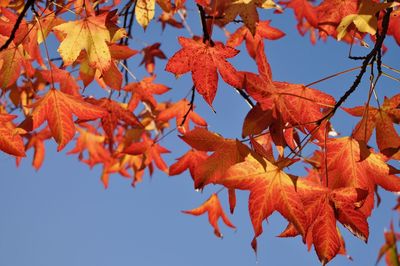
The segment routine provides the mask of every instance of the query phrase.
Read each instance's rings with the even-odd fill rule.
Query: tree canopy
[[[338,255],[347,255],[341,225],[361,241],[367,242],[370,232],[368,220],[380,202],[378,191],[400,192],[399,170],[395,167],[400,157],[400,137],[397,130],[400,119],[400,94],[378,89],[386,78],[398,82],[399,66],[386,64],[385,55],[400,45],[400,2],[369,0],[280,1],[264,0],[164,0],[108,1],[74,0],[40,1],[0,0],[0,150],[20,163],[29,150],[33,150],[32,167],[39,170],[45,158],[45,148],[48,142],[57,143],[57,151],[65,151],[86,165],[102,169],[100,178],[105,188],[112,185],[111,176],[129,178],[134,187],[147,175],[162,174],[172,176],[184,173],[192,178],[194,188],[201,191],[212,186],[201,205],[184,213],[197,216],[206,214],[217,238],[222,237],[221,220],[227,227],[236,228],[223,206],[218,193],[225,190],[228,195],[229,212],[234,215],[237,191],[248,191],[248,210],[254,233],[251,246],[257,253],[257,240],[263,232],[263,223],[276,211],[288,222],[280,237],[300,237],[309,250],[313,247],[320,262],[325,265]],[[326,76],[308,84],[277,80],[273,77],[274,65],[270,65],[267,43],[280,41],[285,35],[279,17],[295,15],[297,31],[315,46],[334,41],[348,48],[348,59],[357,65],[335,73],[326,68]],[[216,95],[224,95],[221,84],[227,85],[250,109],[242,122],[214,107]],[[204,105],[230,123],[242,125],[241,135],[227,137],[225,132],[214,132],[209,118],[201,116],[195,105]],[[400,238],[392,222],[377,256],[378,262],[384,257],[388,265],[400,265],[396,242]],[[327,80],[340,78],[347,73],[357,73],[341,94],[334,94],[323,85]],[[335,119],[340,111],[358,121],[351,132],[342,132],[343,124]],[[164,146],[172,135],[178,135],[186,151],[168,149]],[[184,81],[186,88],[178,88],[162,79],[167,75]],[[165,32],[156,43],[147,43],[146,36],[153,36],[159,27]],[[356,95],[358,104],[351,106],[344,104]],[[169,152],[177,160],[167,164],[165,157]],[[131,63],[136,58],[141,58],[140,67]],[[301,167],[307,170],[298,172],[290,170]],[[163,59],[166,68],[158,66]]]

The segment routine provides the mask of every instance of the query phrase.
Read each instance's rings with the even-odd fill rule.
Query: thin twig
[[[191,95],[191,99],[189,104],[189,108],[183,117],[183,119],[180,125],[181,126],[183,126],[190,112],[193,111],[194,102],[195,98],[195,86],[193,85],[191,89],[192,93]]]
[[[15,38],[16,33],[26,13],[30,7],[34,5],[35,0],[28,0],[25,5],[22,11],[19,15],[17,19],[9,37],[4,44],[0,47],[0,51],[2,51],[8,48],[8,47]]]

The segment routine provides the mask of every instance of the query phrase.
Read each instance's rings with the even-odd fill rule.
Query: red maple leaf
[[[230,85],[237,88],[241,88],[242,80],[241,75],[237,72],[231,64],[226,61],[226,59],[236,56],[239,51],[231,47],[223,45],[221,42],[215,42],[213,46],[210,42],[205,43],[199,38],[190,39],[179,36],[178,40],[183,48],[170,58],[166,66],[166,70],[177,75],[185,74],[190,71],[192,74],[192,78],[196,89],[203,97],[207,103],[211,106],[217,91],[218,83],[218,78],[217,69],[223,80]]]
[[[82,120],[92,120],[103,117],[107,112],[101,108],[88,103],[74,96],[64,93],[52,88],[40,99],[31,105],[33,109],[32,113],[24,121],[21,126],[28,131],[31,131],[37,128],[46,120],[50,129],[52,136],[58,144],[58,151],[62,150],[68,142],[72,139],[75,134],[76,129],[72,117],[73,114]]]
[[[180,137],[193,148],[199,151],[209,152],[213,152],[203,163],[194,169],[194,175],[191,175],[195,182],[195,188],[202,188],[206,185],[212,183],[218,183],[220,179],[223,179],[225,174],[229,167],[239,162],[243,161],[245,157],[250,151],[247,146],[236,140],[230,139],[226,139],[204,128],[195,127],[196,128]]]
[[[2,113],[4,114],[0,114],[0,150],[9,154],[20,157],[25,157],[25,150],[22,137],[19,134],[23,132],[20,132],[11,121],[18,116],[6,114]]]
[[[352,134],[355,139],[368,143],[369,140],[375,128],[376,130],[376,139],[379,150],[383,153],[389,155],[395,153],[400,147],[400,138],[394,125],[400,123],[400,110],[397,108],[400,104],[400,94],[399,94],[389,99],[385,98],[383,105],[379,108],[375,108],[370,106],[360,106],[352,108],[343,108],[345,111],[354,116],[361,116],[362,118],[360,122],[356,126]]]
[[[203,214],[207,212],[208,214],[209,223],[213,226],[214,230],[214,234],[218,237],[222,237],[218,224],[218,219],[221,218],[226,225],[230,227],[235,229],[236,228],[230,221],[223,210],[217,194],[213,193],[208,200],[204,202],[201,206],[191,210],[185,211],[181,211],[184,213],[193,215],[198,216]]]
[[[257,245],[257,237],[262,234],[262,222],[270,216],[275,211],[277,211],[295,226],[296,230],[304,237],[310,224],[304,212],[304,207],[299,194],[296,191],[296,179],[288,175],[275,165],[268,161],[263,159],[263,165],[250,154],[244,161],[236,164],[229,168],[224,175],[218,182],[230,189],[250,190],[249,203],[249,211],[255,234],[252,242],[252,246],[256,251]]]
[[[258,68],[260,74],[258,75],[251,73],[245,72],[244,88],[260,105],[263,110],[271,110],[275,121],[270,125],[276,128],[283,128],[286,124],[291,125],[302,131],[311,133],[313,137],[320,139],[325,137],[325,130],[318,130],[325,127],[318,124],[319,120],[323,118],[327,111],[334,106],[335,102],[333,97],[318,90],[306,87],[300,84],[294,84],[283,82],[273,81],[271,69],[266,57],[262,43],[259,44],[256,60]]]

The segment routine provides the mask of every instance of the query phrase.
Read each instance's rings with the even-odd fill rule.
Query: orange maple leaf
[[[244,162],[238,163],[229,168],[224,175],[218,182],[228,188],[233,189],[250,190],[249,203],[249,211],[255,234],[252,242],[252,246],[256,251],[257,245],[257,237],[262,234],[262,222],[270,216],[275,211],[277,211],[295,226],[296,230],[304,237],[310,224],[304,212],[304,206],[299,195],[296,191],[296,179],[288,175],[279,168],[267,160],[263,159],[263,165],[254,156],[250,155],[246,157]]]
[[[162,160],[161,154],[165,153],[169,153],[171,152],[151,139],[145,134],[143,134],[141,142],[135,142],[131,144],[124,148],[123,152],[132,155],[137,155],[144,154],[144,162],[143,162],[145,166],[149,167],[150,174],[152,174],[153,170],[152,162],[154,162],[158,169],[168,174],[168,167],[163,159]]]
[[[110,159],[110,152],[104,147],[105,137],[96,133],[93,127],[88,127],[88,130],[78,127],[77,130],[79,133],[79,137],[77,138],[75,147],[66,154],[74,154],[79,153],[79,159],[85,163],[87,163],[91,168],[95,165],[101,163],[107,163]],[[83,154],[86,150],[88,154],[88,159],[85,159]]]
[[[180,37],[177,39],[183,48],[172,56],[169,60],[166,66],[166,71],[179,75],[186,73],[190,71],[192,74],[192,78],[197,91],[201,94],[207,103],[211,106],[217,91],[218,83],[218,77],[217,70],[218,70],[224,81],[233,87],[240,88],[242,83],[242,77],[226,59],[231,58],[237,55],[239,51],[231,47],[223,45],[221,42],[215,42],[214,45],[209,43],[204,43],[200,38],[196,37],[192,39]]]
[[[38,133],[34,132],[30,133],[28,137],[28,141],[25,149],[28,150],[31,148],[35,149],[34,150],[34,154],[32,162],[32,166],[37,170],[40,168],[44,160],[45,154],[45,146],[44,141],[50,138],[51,134],[50,129],[46,128]]]
[[[210,152],[215,152],[210,156],[201,164],[195,168],[194,175],[191,175],[195,182],[195,188],[202,188],[206,185],[212,183],[218,183],[220,179],[223,179],[225,174],[229,167],[244,160],[245,156],[251,151],[247,146],[236,140],[230,139],[226,139],[204,128],[195,127],[196,128],[180,137],[193,148],[199,151]]]
[[[275,125],[276,129],[289,124],[305,133],[307,131],[311,133],[313,137],[320,139],[325,137],[324,130],[318,130],[325,127],[316,124],[326,114],[327,110],[334,107],[335,101],[333,97],[318,90],[306,87],[301,84],[294,84],[283,82],[273,81],[271,69],[264,52],[264,47],[261,42],[257,50],[256,61],[260,75],[245,72],[244,86],[245,90],[258,102],[263,110],[271,110],[275,121],[270,125]]]
[[[129,100],[128,107],[129,110],[135,110],[140,101],[148,103],[154,108],[157,106],[157,102],[154,97],[153,94],[159,95],[164,93],[170,90],[170,88],[162,84],[153,83],[156,77],[152,76],[143,78],[140,82],[133,82],[126,85],[123,90],[131,92],[131,99]]]
[[[340,231],[337,227],[336,220],[343,224],[350,232],[367,243],[369,232],[367,218],[359,208],[363,203],[369,192],[363,189],[350,187],[346,188],[331,189],[321,185],[320,178],[315,171],[311,171],[307,179],[298,179],[296,188],[304,206],[304,211],[310,224],[305,239],[309,249],[314,245],[317,254],[322,264],[324,265],[334,258],[338,254],[345,253],[344,246]],[[289,224],[286,230],[279,236],[283,237],[294,236],[298,234],[293,224]]]
[[[141,61],[140,65],[144,64],[147,72],[150,74],[153,74],[155,69],[155,58],[166,59],[165,55],[160,48],[161,44],[162,43],[155,43],[142,49],[143,57],[142,61]]]
[[[345,111],[354,116],[362,116],[361,121],[356,126],[352,134],[355,139],[368,143],[369,140],[375,128],[376,130],[376,139],[379,150],[383,153],[389,155],[400,149],[400,137],[394,127],[394,123],[400,123],[400,110],[397,108],[400,104],[400,93],[390,99],[385,98],[383,105],[379,108],[375,108],[370,106],[361,106],[350,108],[343,108]]]
[[[157,115],[157,120],[166,122],[173,118],[176,118],[176,125],[180,133],[184,134],[184,133],[189,131],[189,122],[191,121],[199,126],[206,127],[207,123],[202,117],[192,110],[188,111],[191,107],[194,109],[186,99],[182,99],[163,110]],[[184,121],[185,116],[186,114],[186,120]]]
[[[184,213],[193,215],[198,216],[203,214],[207,212],[208,214],[208,218],[209,222],[212,226],[214,229],[214,234],[218,237],[219,237],[223,238],[218,225],[218,219],[221,218],[226,225],[230,227],[235,229],[236,227],[232,224],[227,216],[223,210],[217,194],[213,193],[210,197],[207,201],[206,201],[200,206],[194,209],[186,211],[181,211]]]
[[[364,188],[368,190],[368,195],[364,204],[360,209],[366,216],[369,216],[374,206],[374,193],[376,186],[380,186],[386,190],[395,192],[400,191],[400,178],[393,174],[397,172],[394,168],[390,166],[386,163],[386,159],[382,154],[376,153],[368,149],[365,143],[356,140],[350,137],[345,137],[337,139],[326,139],[326,160],[322,154],[319,168],[322,178],[326,185],[333,189],[345,187]],[[325,164],[325,159],[327,163]]]
[[[390,229],[390,230],[385,232],[384,234],[385,238],[385,244],[383,244],[379,251],[377,260],[376,264],[378,264],[382,257],[385,256],[386,264],[386,265],[391,266],[395,266],[399,265],[400,259],[400,258],[397,247],[397,242],[400,241],[400,234],[396,232],[395,233],[393,222],[391,222]]]
[[[0,150],[9,154],[20,157],[25,157],[25,150],[22,137],[18,134],[20,133],[12,122],[17,116],[13,115],[6,114],[2,113],[4,114],[0,114]]]
[[[252,58],[256,58],[256,51],[259,44],[264,39],[272,40],[276,40],[281,38],[285,36],[285,33],[280,30],[269,25],[271,20],[266,21],[261,21],[256,24],[256,30],[254,36],[246,26],[243,26],[237,29],[234,33],[230,35],[229,39],[227,41],[227,46],[237,47],[245,40],[247,50],[249,54]]]
[[[32,113],[23,122],[21,126],[28,131],[31,131],[37,128],[46,120],[51,131],[52,136],[58,144],[58,151],[62,150],[68,142],[72,139],[75,134],[76,129],[72,117],[72,113],[82,120],[91,120],[103,117],[107,113],[104,109],[85,102],[77,97],[55,90],[57,89],[52,88],[40,99],[31,105]]]
[[[200,165],[208,158],[207,153],[203,151],[189,150],[189,151],[182,156],[183,157],[178,158],[176,162],[170,166],[169,171],[169,175],[171,176],[180,174],[186,170],[189,169],[191,176],[193,177],[195,173],[195,169]]]

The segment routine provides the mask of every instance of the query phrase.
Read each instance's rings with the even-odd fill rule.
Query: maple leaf
[[[207,153],[203,151],[189,150],[189,151],[182,156],[183,157],[178,158],[176,162],[170,166],[169,170],[169,174],[170,176],[174,175],[178,175],[185,171],[185,170],[189,169],[190,173],[192,177],[195,175],[195,169],[203,163],[208,157]]]
[[[361,0],[357,14],[350,14],[343,18],[337,28],[337,39],[340,40],[347,34],[347,29],[351,23],[354,23],[360,33],[361,32],[368,33],[375,36],[378,22],[375,15],[380,11],[393,6],[398,5],[398,3],[376,3],[371,0]]]
[[[218,237],[222,238],[222,235],[219,228],[218,223],[218,219],[220,219],[221,218],[226,225],[234,229],[236,228],[230,221],[229,219],[223,210],[217,194],[213,193],[208,200],[204,202],[201,206],[191,210],[186,211],[182,211],[183,213],[190,214],[196,216],[202,215],[203,214],[207,212],[208,214],[208,218],[209,222],[212,226],[214,229],[214,234]]]
[[[369,150],[365,144],[350,137],[345,137],[337,139],[326,139],[326,160],[322,154],[319,169],[324,181],[331,188],[350,187],[368,189],[369,193],[364,204],[360,209],[366,216],[369,216],[374,206],[374,192],[376,186],[380,186],[386,190],[393,191],[400,191],[400,178],[393,174],[394,168],[388,165],[383,155]],[[325,167],[325,159],[327,163]]]
[[[190,39],[179,36],[178,40],[182,47],[182,49],[173,55],[169,60],[165,69],[170,72],[179,75],[192,71],[192,78],[196,89],[203,97],[207,103],[211,106],[217,91],[218,83],[218,77],[217,70],[218,70],[224,81],[233,87],[240,88],[242,83],[242,79],[241,76],[226,59],[236,56],[239,51],[231,47],[226,46],[219,42],[215,42],[213,47],[210,43],[204,43],[200,38]]]
[[[79,91],[80,89],[75,78],[67,71],[59,68],[51,62],[50,61],[51,69],[49,70],[41,70],[40,73],[43,79],[49,83],[54,82],[58,82],[60,85],[60,90],[64,93],[65,93],[79,97],[81,95]]]
[[[399,255],[397,247],[397,243],[400,239],[400,234],[394,231],[393,221],[390,225],[390,230],[385,232],[384,234],[385,238],[385,244],[380,248],[377,259],[376,263],[377,265],[384,255],[385,256],[386,264],[386,265],[391,266],[395,266],[399,265],[400,258]]]
[[[219,20],[222,24],[226,24],[234,20],[238,15],[242,18],[244,23],[248,28],[253,35],[255,34],[256,30],[256,24],[259,20],[258,12],[257,11],[257,7],[265,9],[270,9],[275,8],[281,10],[280,6],[277,5],[274,1],[270,0],[229,0],[224,11],[224,17]]]
[[[221,136],[211,132],[204,128],[198,127],[180,137],[189,145],[196,150],[206,152],[210,151],[215,152],[204,161],[204,162],[194,169],[194,175],[191,176],[195,182],[194,183],[196,189],[201,188],[210,183],[218,183],[220,179],[223,179],[225,174],[229,167],[239,162],[243,161],[245,157],[250,151],[247,146],[236,140],[230,139],[226,139]]]
[[[176,125],[180,133],[184,134],[189,131],[189,121],[191,121],[197,125],[205,127],[207,126],[207,122],[200,116],[192,110],[189,111],[190,107],[194,109],[186,99],[183,99],[173,104],[160,112],[157,116],[157,120],[166,122],[173,118],[176,118]],[[183,119],[186,117],[185,122]]]
[[[400,121],[400,111],[398,107],[400,104],[400,94],[399,94],[389,99],[385,98],[384,102],[380,108],[376,108],[369,106],[360,106],[352,108],[342,108],[348,113],[354,116],[362,116],[362,118],[353,130],[352,136],[356,139],[368,143],[369,140],[375,128],[376,130],[376,139],[378,147],[382,153],[386,154],[390,153],[391,154],[397,151],[400,146],[400,138],[393,124],[394,123],[398,124]]]
[[[147,72],[150,74],[153,74],[155,69],[155,58],[166,59],[165,55],[160,48],[161,44],[162,43],[155,43],[142,49],[142,52],[144,56],[140,64],[140,65],[144,64]]]
[[[104,148],[105,136],[100,135],[95,133],[94,128],[90,127],[87,130],[83,128],[78,127],[77,130],[79,133],[79,137],[77,138],[75,147],[66,154],[74,154],[79,153],[79,159],[85,163],[86,163],[91,167],[99,163],[104,163],[110,160],[110,154],[108,150]],[[86,149],[88,154],[88,158],[84,160],[83,154]]]
[[[49,128],[45,128],[45,129],[37,133],[35,132],[30,133],[27,144],[25,145],[25,149],[26,151],[33,147],[34,151],[34,154],[32,162],[32,166],[37,170],[40,168],[44,160],[45,154],[45,148],[44,141],[50,138],[51,136],[51,132],[47,129]]]
[[[131,144],[124,148],[123,152],[132,155],[137,155],[144,154],[144,165],[150,167],[150,173],[152,173],[152,162],[154,162],[158,169],[168,174],[168,167],[163,159],[162,160],[161,154],[166,153],[170,153],[170,151],[163,147],[147,136],[144,133],[142,137],[143,142],[135,142]]]
[[[68,66],[75,62],[79,55],[81,50],[85,50],[87,53],[89,65],[102,71],[107,71],[112,63],[110,50],[107,43],[112,42],[113,38],[112,34],[107,24],[107,20],[108,16],[106,12],[98,16],[90,16],[81,20],[67,22],[59,25],[53,28],[55,30],[63,33],[65,36],[60,45],[58,50],[64,62],[64,66]],[[125,31],[124,29],[121,29],[113,35],[117,36],[123,36]]]
[[[299,194],[296,191],[296,180],[288,175],[279,168],[267,160],[263,159],[264,167],[260,162],[251,155],[245,157],[245,161],[235,164],[227,170],[223,177],[217,182],[231,189],[250,190],[249,203],[249,211],[255,234],[252,242],[252,246],[256,251],[257,245],[257,237],[262,234],[262,222],[270,216],[274,211],[278,211],[281,215],[294,224],[295,227],[301,235],[305,236],[309,223],[304,212],[304,207]]]
[[[135,16],[138,23],[145,29],[146,29],[150,21],[154,18],[155,12],[155,4],[156,0],[137,0],[135,6]]]
[[[320,36],[324,37],[326,35],[335,37],[337,34],[336,28],[344,17],[348,15],[357,13],[359,2],[359,0],[345,0],[347,1],[339,0],[325,0],[316,8],[317,14],[318,23],[318,27],[320,30]]]
[[[272,40],[276,40],[281,38],[285,36],[285,33],[280,30],[269,25],[271,20],[261,21],[257,23],[255,34],[253,35],[245,25],[237,29],[229,38],[227,42],[228,46],[236,47],[240,45],[245,39],[246,43],[246,47],[249,54],[252,58],[255,58],[257,48],[260,42],[264,39]]]
[[[153,95],[154,94],[160,95],[165,93],[170,90],[170,88],[162,84],[153,83],[156,77],[157,76],[153,76],[144,78],[139,82],[133,82],[126,85],[123,89],[124,90],[132,93],[131,98],[129,101],[128,106],[128,110],[135,110],[140,101],[145,102],[150,104],[153,108],[157,106],[157,103]]]
[[[324,130],[318,130],[326,125],[321,126],[317,126],[316,122],[320,120],[328,110],[334,106],[335,102],[333,97],[318,90],[306,87],[300,84],[294,84],[283,82],[273,81],[271,69],[266,57],[262,43],[260,43],[257,52],[256,61],[260,75],[245,72],[244,89],[259,103],[262,110],[271,110],[275,122],[270,124],[278,128],[282,127],[287,123],[299,129],[303,132],[309,131],[316,139],[324,139]],[[307,109],[307,112],[302,111]]]
[[[303,25],[303,20],[306,20],[311,26],[316,28],[318,25],[317,13],[314,6],[307,0],[293,0],[291,1],[280,1],[279,4],[283,5],[287,8],[292,8],[294,12],[299,25]]]
[[[28,131],[31,131],[37,128],[46,120],[51,131],[52,136],[58,144],[58,151],[62,150],[68,142],[72,139],[75,134],[75,126],[72,117],[72,113],[82,120],[91,120],[103,117],[107,113],[104,109],[85,102],[77,97],[55,90],[57,89],[52,88],[41,98],[30,106],[34,110],[25,120],[20,126]]]
[[[368,194],[368,191],[360,188],[346,188],[330,189],[321,185],[320,178],[315,171],[310,171],[308,177],[299,179],[296,185],[297,191],[305,208],[304,211],[310,224],[305,239],[309,249],[314,245],[317,254],[322,264],[324,265],[334,258],[338,254],[346,254],[342,237],[340,232],[336,224],[336,220],[341,223],[353,234],[362,240],[366,242],[369,234],[369,229],[366,217],[359,209]],[[289,224],[283,233],[279,237],[293,237],[299,234],[293,224]]]
[[[21,133],[11,121],[18,116],[0,113],[0,150],[11,155],[21,157],[25,157],[25,150],[22,137],[18,134]]]
[[[29,57],[26,53],[21,45],[16,46],[14,43],[11,43],[7,49],[0,52],[0,88],[7,88],[15,84],[18,79],[21,76],[22,66],[28,76],[33,76],[34,70],[31,65]],[[1,35],[0,36],[0,45],[2,45],[6,42],[7,38]]]
[[[111,145],[112,146],[114,138],[114,131],[122,120],[126,125],[135,126],[141,126],[140,122],[133,112],[130,111],[124,107],[120,103],[107,98],[96,99],[92,98],[88,98],[85,102],[98,106],[107,111],[106,115],[102,116],[101,120],[103,129],[106,134]]]

